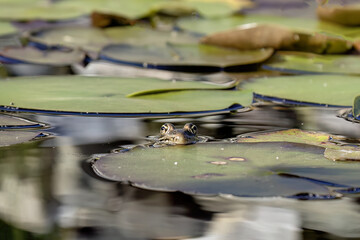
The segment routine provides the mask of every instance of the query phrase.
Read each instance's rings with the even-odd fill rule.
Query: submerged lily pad
[[[37,128],[45,126],[44,124],[39,123],[35,122],[25,119],[8,115],[1,114],[0,117],[0,129],[14,129],[33,128]]]
[[[42,133],[37,132],[19,131],[6,131],[0,130],[0,147],[9,146],[11,145],[18,144],[31,141],[45,136],[47,136]]]
[[[162,45],[133,46],[123,44],[121,45],[111,45],[106,47],[101,51],[100,56],[103,59],[124,64],[124,63],[151,68],[171,70],[194,71],[213,71],[211,72],[223,70],[227,68],[234,67],[262,62],[269,58],[273,54],[273,49],[266,49],[247,51],[241,51],[199,44],[168,44]]]
[[[289,73],[323,73],[346,74],[360,74],[359,63],[360,65],[360,57],[353,55],[320,55],[308,53],[292,52],[278,52],[275,56],[273,61],[266,64],[263,68],[270,70],[274,70]]]
[[[304,144],[288,143],[204,143],[191,145],[157,148],[138,148],[122,153],[106,155],[95,161],[93,168],[98,175],[109,180],[127,182],[139,187],[150,189],[169,191],[182,191],[187,193],[206,194],[229,194],[240,196],[262,197],[267,196],[292,196],[305,193],[322,195],[330,194],[324,186],[336,186],[345,189],[360,186],[358,175],[360,165],[356,163],[333,162],[323,157],[323,149]],[[236,161],[232,159],[244,159],[241,161]]]
[[[56,76],[52,77],[48,77],[29,77],[9,78],[5,80],[0,80],[0,105],[4,105],[1,110],[10,111],[36,111],[41,110],[61,114],[82,114],[115,113],[126,116],[149,116],[158,114],[165,115],[177,112],[177,115],[202,112],[202,114],[209,114],[213,111],[229,111],[238,109],[243,107],[239,106],[230,109],[226,109],[235,103],[240,103],[244,105],[249,105],[252,99],[251,92],[247,91],[220,90],[230,88],[222,86],[197,82],[168,81],[148,78],[127,78],[105,77]]]
[[[312,131],[308,131],[297,129],[288,129],[279,131],[253,134],[249,135],[243,135],[239,136],[236,140],[238,142],[279,142],[286,142],[307,144],[325,148],[324,156],[329,159],[335,161],[360,161],[360,147],[355,146],[353,145],[349,146],[341,145],[334,143],[343,137],[333,136],[325,133]]]
[[[74,63],[78,63],[83,61],[86,55],[82,51],[78,50],[70,50],[66,51],[54,50],[40,50],[36,48],[32,47],[8,47],[0,51],[0,57],[2,57],[1,61],[9,63],[27,63],[47,65],[57,66],[61,66],[70,65]]]
[[[312,103],[337,106],[341,107],[348,106],[352,106],[353,99],[360,93],[360,77],[343,75],[305,75],[303,76],[287,76],[268,78],[261,78],[248,82],[243,82],[240,86],[241,88],[253,91],[257,94],[260,94],[262,99],[273,99],[278,102],[287,102],[301,105],[303,103]]]

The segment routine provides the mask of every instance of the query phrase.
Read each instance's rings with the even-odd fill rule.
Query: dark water
[[[266,105],[249,112],[190,119],[153,120],[141,119],[82,117],[20,114],[19,116],[48,124],[49,128],[41,130],[52,134],[51,138],[41,141],[0,148],[0,239],[199,239],[203,240],[222,239],[349,239],[360,238],[360,199],[357,194],[349,194],[340,199],[332,200],[312,200],[307,201],[279,198],[237,198],[229,196],[215,197],[191,196],[179,192],[171,193],[149,191],[113,182],[102,180],[93,173],[89,164],[89,160],[93,154],[107,153],[121,145],[144,143],[146,135],[156,135],[164,122],[172,122],[178,127],[187,122],[193,122],[198,126],[200,134],[211,136],[217,139],[231,138],[244,133],[287,128],[298,128],[318,130],[334,134],[340,134],[353,138],[360,137],[359,125],[350,123],[335,117],[336,109],[312,108],[291,108],[273,105]]]

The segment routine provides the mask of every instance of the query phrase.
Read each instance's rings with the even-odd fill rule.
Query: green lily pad
[[[78,63],[83,61],[85,57],[85,53],[79,50],[66,51],[54,50],[40,50],[36,48],[32,47],[10,47],[0,50],[0,55],[9,59],[10,61],[15,60],[25,63],[41,64],[45,65],[60,66],[70,65],[74,63]]]
[[[0,36],[3,35],[12,34],[17,32],[17,29],[14,27],[13,27],[11,23],[7,22],[0,22]]]
[[[8,115],[1,114],[0,117],[0,129],[14,129],[33,128],[37,128],[45,126],[45,125],[40,123],[31,121],[26,119],[21,118]]]
[[[11,145],[18,144],[31,141],[46,136],[43,134],[38,132],[18,131],[6,131],[0,130],[0,147],[10,146]]]
[[[180,19],[177,24],[181,29],[204,34],[210,34],[231,29],[244,24],[250,24],[254,23],[259,24],[273,24],[288,28],[293,31],[309,33],[325,33],[337,36],[341,36],[349,40],[354,40],[360,36],[360,27],[348,27],[322,21],[306,18],[296,18],[276,16],[266,15],[249,15],[241,16],[237,15],[216,19],[208,19],[190,18]]]
[[[283,72],[294,73],[324,73],[347,74],[360,74],[360,69],[357,67],[360,63],[360,59],[358,56],[348,55],[320,55],[308,53],[292,52],[278,52],[274,57],[275,60],[269,63],[264,66],[266,69],[279,71]]]
[[[171,70],[178,69],[189,71],[194,71],[200,67],[219,68],[216,70],[222,70],[225,68],[252,64],[262,62],[269,58],[273,54],[273,49],[266,49],[247,51],[241,51],[199,44],[169,44],[159,45],[133,46],[124,44],[120,45],[111,45],[104,48],[100,53],[101,58],[115,62],[132,64],[145,67]]]
[[[60,6],[60,4],[49,2],[45,2],[41,0],[36,0],[32,1],[26,0],[18,0],[14,1],[4,0],[0,0],[0,13],[1,19],[12,20],[31,20],[35,19],[52,20],[59,20],[73,18],[86,14],[86,9],[76,8],[69,6]]]
[[[249,6],[251,2],[244,0],[240,1],[202,0],[179,0],[175,1],[157,0],[134,0],[130,1],[124,0],[101,0],[70,0],[50,2],[39,0],[30,1],[26,0],[18,0],[14,1],[4,0],[0,0],[0,15],[2,19],[21,20],[31,20],[35,19],[52,20],[61,20],[78,17],[84,15],[89,14],[94,11],[117,15],[130,19],[138,19],[151,16],[157,12],[171,8],[176,10],[176,8],[181,10],[185,9],[186,13],[196,11],[207,17],[216,17],[230,14],[238,10],[243,6]]]
[[[336,185],[345,189],[360,186],[360,182],[358,176],[359,164],[354,162],[347,163],[330,161],[322,156],[325,149],[303,144],[285,143],[204,143],[191,145],[156,148],[135,148],[126,152],[107,155],[96,160],[93,165],[93,169],[99,176],[111,180],[130,183],[135,186],[150,189],[169,191],[182,191],[187,193],[206,194],[214,195],[219,194],[230,194],[238,196],[264,197],[269,196],[291,196],[304,193],[319,194],[330,194],[323,185]]]
[[[304,102],[340,106],[352,106],[353,100],[360,92],[360,77],[343,75],[306,75],[302,76],[288,76],[268,78],[263,78],[255,79],[250,82],[244,82],[239,86],[243,89],[254,91],[257,94],[272,97],[279,99],[291,100],[297,102]]]
[[[133,26],[129,26],[127,27],[115,27],[103,29],[88,27],[65,27],[53,29],[48,29],[34,32],[29,36],[30,40],[36,42],[51,46],[63,46],[73,48],[80,48],[89,51],[99,52],[104,46],[111,44],[122,43],[136,45],[154,45],[152,44],[160,45],[171,42],[174,43],[197,43],[200,38],[186,33],[172,32],[167,32],[159,31],[143,27]]]
[[[172,112],[178,112],[178,115],[201,111],[212,111],[226,108],[235,103],[240,103],[244,105],[249,105],[253,99],[250,91],[242,91],[220,90],[228,87],[198,82],[167,81],[158,79],[142,78],[91,77],[71,76],[49,76],[47,77],[29,77],[9,78],[5,80],[0,80],[0,105],[5,105],[1,110],[10,111],[21,111],[17,108],[22,108],[34,110],[53,111],[59,111],[64,114],[70,114],[75,112],[84,114],[111,113],[137,114],[141,116],[156,114],[168,115]],[[151,94],[155,92],[161,92],[163,93]]]

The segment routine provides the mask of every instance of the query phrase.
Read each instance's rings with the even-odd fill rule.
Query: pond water
[[[146,143],[145,136],[156,135],[164,122],[171,122],[178,127],[188,122],[197,124],[199,134],[221,139],[231,138],[244,133],[281,129],[296,128],[316,130],[353,137],[360,137],[359,125],[348,122],[334,116],[338,109],[326,108],[295,108],[266,104],[248,112],[195,118],[163,119],[152,120],[148,119],[85,117],[21,114],[15,115],[28,119],[44,123],[48,126],[40,131],[50,133],[51,137],[43,140],[0,148],[0,210],[1,224],[0,239],[199,239],[203,240],[212,239],[337,239],[360,238],[360,199],[358,194],[346,194],[342,199],[324,200],[301,200],[277,197],[269,198],[243,198],[227,196],[192,196],[178,192],[155,192],[101,179],[93,173],[89,160],[92,156],[107,153],[122,145]]]

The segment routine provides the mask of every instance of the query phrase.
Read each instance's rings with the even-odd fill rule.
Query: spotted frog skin
[[[160,127],[160,134],[159,141],[166,144],[173,145],[182,144],[182,145],[194,143],[198,141],[197,136],[197,126],[191,123],[188,123],[184,125],[183,129],[176,129],[174,125],[170,123],[166,123]]]

